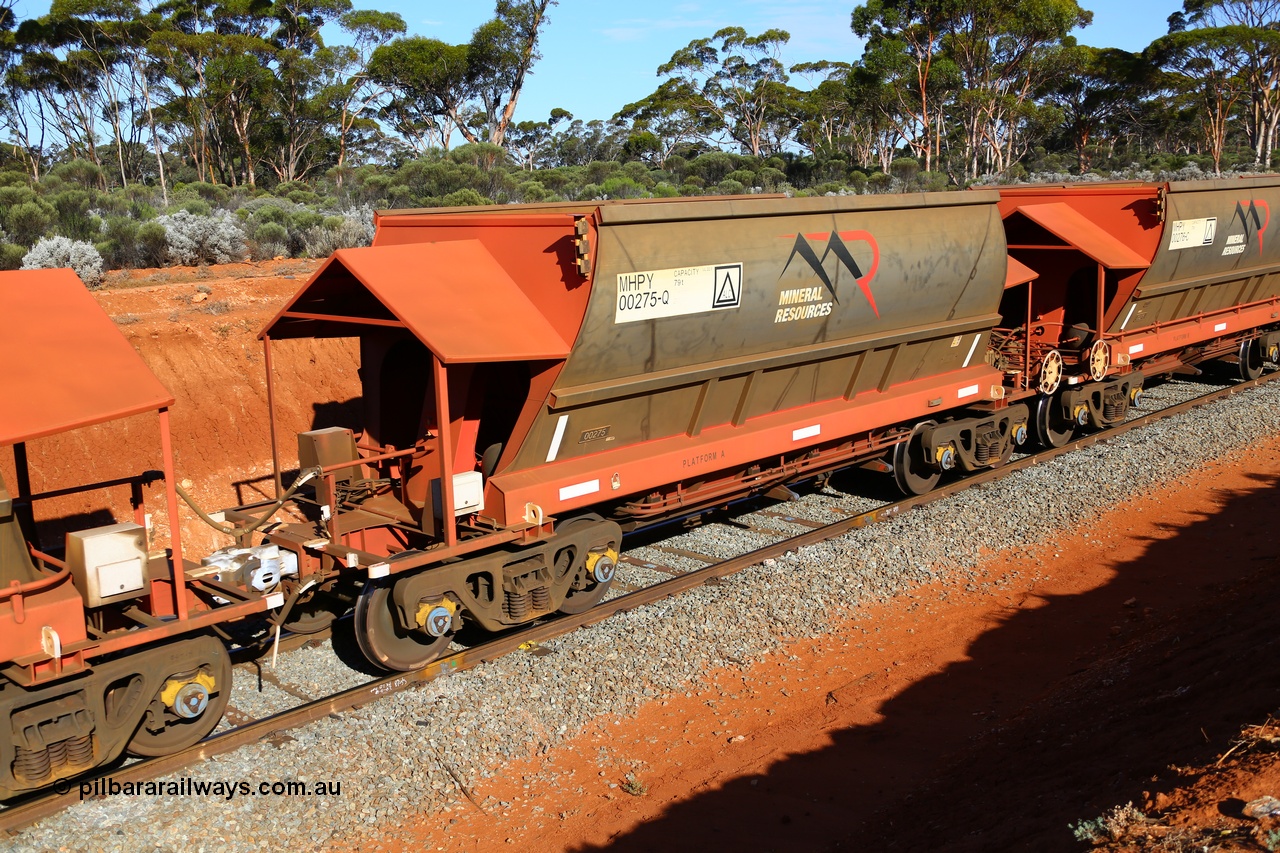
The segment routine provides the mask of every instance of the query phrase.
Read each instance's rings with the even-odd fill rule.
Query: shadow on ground
[[[1175,788],[1175,767],[1208,759],[1226,749],[1243,724],[1260,721],[1280,706],[1280,681],[1274,676],[1280,651],[1280,538],[1276,532],[1276,481],[1258,477],[1255,488],[1221,493],[1218,512],[1198,518],[1171,538],[1151,540],[1141,558],[1119,565],[1111,582],[1087,593],[1021,602],[971,643],[967,658],[885,700],[877,724],[831,731],[831,746],[815,752],[782,758],[761,775],[739,778],[673,806],[657,818],[609,841],[610,851],[813,851],[817,850],[1078,851],[1088,846],[1074,840],[1067,824],[1101,815],[1109,808]]]

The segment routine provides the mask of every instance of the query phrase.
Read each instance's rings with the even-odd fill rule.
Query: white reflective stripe
[[[550,447],[545,461],[550,462],[554,461],[557,455],[566,428],[568,415],[566,414],[559,417]]]
[[[1214,328],[1214,332],[1219,332],[1223,331],[1228,327],[1226,322],[1215,324]]]
[[[1144,348],[1144,344],[1136,344],[1129,347],[1128,351],[1131,355],[1143,352]]]
[[[981,333],[974,336],[975,337],[970,347],[967,355],[962,367],[968,367],[981,337]]]
[[[977,395],[979,392],[979,387],[977,384],[963,387],[958,390],[958,399],[963,399],[967,397]]]
[[[564,501],[590,494],[598,492],[600,488],[599,479],[593,480],[560,488],[559,493],[559,500]]]
[[[280,591],[266,596],[267,609],[275,609],[283,606],[284,602],[284,595]]]
[[[1126,328],[1128,323],[1132,316],[1136,308],[1136,302],[1132,305],[1131,305],[1120,327],[1121,332]]]
[[[371,578],[381,578],[389,575],[389,564],[385,562],[380,562],[368,566],[368,576]]]
[[[810,426],[793,430],[792,435],[793,441],[798,441],[820,435],[821,433],[821,424],[815,424]]]

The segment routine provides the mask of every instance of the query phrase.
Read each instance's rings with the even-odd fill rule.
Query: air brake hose
[[[302,485],[320,474],[320,469],[314,468],[306,470],[272,506],[268,511],[249,527],[243,528],[225,526],[216,521],[199,507],[192,498],[180,484],[174,483],[176,492],[196,514],[204,522],[217,531],[230,536],[239,536],[251,534],[269,521],[272,515],[284,505]]]

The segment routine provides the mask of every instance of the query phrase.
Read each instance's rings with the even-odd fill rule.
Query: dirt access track
[[[1280,773],[1265,725],[1246,743],[1236,737],[1280,709],[1276,504],[1279,440],[1228,463],[1202,470],[1110,514],[1111,523],[1048,548],[992,562],[971,588],[929,587],[867,613],[822,642],[801,641],[745,671],[719,672],[707,690],[649,704],[634,719],[602,719],[568,743],[480,782],[450,815],[405,816],[403,827],[368,849],[528,850],[1083,850],[1068,826],[1130,802],[1147,817],[1122,825],[1110,849],[1181,850],[1264,850],[1280,819],[1244,819],[1242,804],[1266,794],[1280,796]],[[204,507],[215,508],[271,494],[264,364],[257,332],[316,268],[316,261],[278,261],[271,264],[113,273],[98,300],[176,398],[172,420],[178,476]],[[284,341],[273,348],[283,465],[296,465],[295,431],[339,423],[358,426],[356,350],[348,341]],[[46,490],[160,467],[157,418],[144,416],[30,443],[35,490]],[[127,516],[127,495],[116,493],[42,507],[43,518],[102,523]],[[183,508],[184,540],[191,558],[228,543]],[[148,497],[161,545],[167,538],[156,490]],[[0,454],[0,471],[12,477],[9,454]]]

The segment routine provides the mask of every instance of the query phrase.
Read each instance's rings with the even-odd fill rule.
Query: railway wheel
[[[893,472],[896,484],[905,495],[912,496],[925,494],[933,489],[940,480],[942,472],[939,468],[929,463],[923,441],[923,431],[937,424],[931,420],[917,424],[909,439],[896,445],[893,452]]]
[[[1238,353],[1239,361],[1239,377],[1246,382],[1256,379],[1261,375],[1263,367],[1263,354],[1256,339],[1247,339],[1241,342]]]
[[[295,634],[310,635],[329,629],[337,617],[337,611],[346,605],[324,592],[312,590],[304,594],[290,609],[287,620],[281,625],[285,630]]]
[[[447,631],[437,638],[422,630],[407,630],[394,610],[395,606],[392,596],[392,584],[369,581],[357,599],[354,610],[354,631],[357,644],[367,659],[373,664],[389,671],[409,672],[422,668],[440,656],[449,647],[453,632]]]
[[[136,732],[126,748],[130,754],[142,757],[164,756],[190,747],[210,734],[221,719],[229,702],[232,682],[232,669],[229,654],[221,641],[213,637],[200,637],[200,663],[198,667],[168,674],[160,689],[151,701]]]
[[[1055,448],[1063,446],[1073,439],[1076,428],[1075,422],[1061,415],[1061,402],[1054,396],[1041,396],[1036,403],[1034,423],[1035,437],[1039,444],[1046,448]]]
[[[599,604],[607,594],[616,575],[616,563],[608,555],[595,555],[595,559],[590,554],[584,555],[573,582],[558,612],[569,614],[580,614]],[[593,514],[571,519],[558,526],[557,533],[567,533],[577,528],[596,523],[601,520],[600,516]]]

